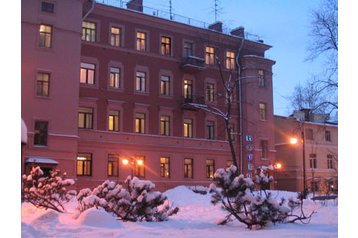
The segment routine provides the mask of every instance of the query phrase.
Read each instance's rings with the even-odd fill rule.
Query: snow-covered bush
[[[82,212],[87,209],[93,207],[102,207],[108,212],[110,212],[122,220],[127,221],[163,221],[168,219],[168,216],[178,213],[178,207],[172,208],[171,207],[165,195],[158,191],[151,191],[156,187],[151,181],[141,180],[136,177],[128,177],[124,183],[124,185],[118,184],[115,182],[107,180],[102,184],[91,191],[90,189],[82,189],[77,196],[79,203],[78,209]]]
[[[60,212],[65,212],[64,203],[68,202],[73,195],[75,195],[75,191],[67,191],[66,187],[73,185],[75,183],[73,179],[66,179],[66,172],[61,177],[60,171],[58,170],[50,171],[50,174],[47,176],[43,176],[43,172],[39,166],[32,168],[29,175],[24,174],[22,177],[22,199],[29,202],[37,207],[41,208],[50,209]]]
[[[308,219],[309,220],[312,215],[308,216],[303,215],[302,206],[303,199],[290,199],[287,201],[283,198],[278,201],[272,198],[272,194],[264,189],[269,185],[273,178],[266,175],[265,171],[261,170],[259,172],[253,180],[242,175],[236,176],[237,172],[237,168],[235,166],[231,166],[226,169],[218,169],[214,175],[214,181],[210,186],[210,193],[212,193],[212,198],[211,202],[215,205],[221,203],[223,209],[229,213],[220,224],[225,224],[233,219],[232,217],[243,223],[250,229],[255,227],[260,228],[264,227],[269,223],[274,223],[293,222],[297,220],[303,221]],[[295,215],[294,211],[301,206],[301,215]],[[255,190],[257,186],[260,191]],[[288,220],[293,217],[295,219]]]

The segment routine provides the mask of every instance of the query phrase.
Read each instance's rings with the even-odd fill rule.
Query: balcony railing
[[[191,72],[201,71],[201,70],[205,69],[205,60],[202,58],[197,57],[193,56],[186,56],[188,57],[183,57],[181,61],[181,68],[186,71]]]
[[[182,108],[189,110],[197,110],[199,109],[191,104],[200,104],[204,105],[205,103],[205,97],[201,95],[192,95],[189,97],[182,97]]]

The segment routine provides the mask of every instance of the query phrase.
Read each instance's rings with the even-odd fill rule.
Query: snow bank
[[[80,215],[77,219],[77,225],[82,226],[82,225],[95,227],[112,228],[121,228],[123,225],[118,221],[110,214],[103,209],[101,208],[98,209],[93,207],[93,208],[88,209],[82,213]]]

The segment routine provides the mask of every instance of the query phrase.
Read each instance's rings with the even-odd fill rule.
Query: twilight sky
[[[287,97],[291,95],[296,85],[302,84],[314,74],[321,72],[320,66],[323,64],[317,60],[313,62],[305,61],[308,54],[306,50],[311,39],[309,35],[311,16],[310,18],[311,11],[319,7],[321,0],[217,0],[218,5],[220,9],[217,20],[222,21],[225,26],[231,29],[235,28],[239,26],[243,26],[247,32],[257,35],[267,44],[273,47],[265,53],[267,57],[277,62],[273,67],[274,114],[279,115],[287,116],[292,113]],[[209,23],[215,22],[214,6],[215,0],[172,0],[173,13]],[[143,5],[161,10],[169,11],[169,0],[143,0]]]

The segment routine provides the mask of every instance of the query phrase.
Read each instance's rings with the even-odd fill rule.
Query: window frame
[[[215,160],[213,159],[206,159],[206,178],[212,179],[214,178],[215,170]],[[212,162],[213,163],[208,163],[208,162]]]
[[[194,177],[194,163],[193,158],[184,158],[184,178],[193,179]],[[189,162],[191,163],[188,163]]]
[[[261,140],[260,141],[261,157],[262,160],[267,160],[269,157],[269,151],[268,140],[264,139],[263,139]]]
[[[109,69],[109,88],[114,89],[120,89],[122,88],[121,81],[122,70],[121,67],[114,66],[110,66]]]
[[[110,27],[110,31],[109,44],[114,47],[121,47],[122,45],[122,37],[123,31],[122,27],[116,26],[111,25]],[[118,30],[118,33],[114,33],[113,30]]]
[[[184,40],[183,43],[183,57],[186,58],[192,56],[194,56],[194,43],[192,41]],[[186,46],[190,45],[190,47],[188,47]]]
[[[183,121],[183,137],[189,138],[193,138],[193,123],[194,123],[192,118],[184,118]]]
[[[96,83],[96,64],[94,63],[81,62],[80,65],[80,85],[95,85]],[[84,82],[83,80],[84,78]]]
[[[37,72],[36,77],[36,96],[39,97],[48,98],[50,95],[50,83],[51,73],[45,72]],[[44,76],[47,76],[47,78],[45,81]]]
[[[119,159],[117,155],[113,154],[108,154],[107,167],[107,176],[110,177],[118,177],[119,175]]]
[[[48,121],[40,120],[36,120],[34,123],[34,130],[33,145],[36,146],[48,146],[48,131],[49,123]]]
[[[267,104],[262,102],[260,102],[259,105],[259,119],[262,121],[266,121],[267,119]]]
[[[172,37],[166,35],[162,35],[160,39],[161,39],[160,44],[160,54],[164,56],[171,56],[172,54]]]
[[[139,93],[147,93],[147,72],[139,70],[136,70],[135,79],[135,91]]]
[[[107,130],[109,131],[116,132],[120,131],[120,111],[116,110],[109,110],[108,115],[108,123]]]
[[[205,96],[206,96],[205,98],[207,102],[214,102],[215,100],[215,84],[213,83],[208,82],[206,83],[205,92]]]
[[[76,176],[92,176],[92,172],[93,160],[92,153],[87,153],[81,152],[77,154],[76,167]],[[79,167],[81,167],[81,173],[79,173]],[[84,159],[79,159],[79,158],[83,158]]]
[[[263,69],[259,69],[257,72],[258,76],[258,84],[259,88],[266,88],[266,84],[265,71]]]
[[[193,80],[188,79],[184,79],[183,82],[183,96],[185,100],[193,100]]]
[[[170,157],[166,156],[161,156],[160,159],[160,177],[165,178],[170,178]]]
[[[48,13],[54,13],[55,11],[55,4],[51,2],[45,1],[41,1],[41,12]]]
[[[313,153],[312,153],[310,154],[309,155],[309,163],[310,169],[317,169],[317,155]]]
[[[135,161],[133,167],[134,165],[133,170],[134,176],[138,177],[139,178],[145,178],[145,156],[140,155],[136,155],[138,156],[135,156]],[[143,162],[140,166],[139,164],[135,162],[139,160],[142,160]]]
[[[327,130],[325,130],[325,141],[328,142],[332,142],[332,135],[331,131]]]
[[[146,114],[142,112],[136,112],[135,115],[135,133],[143,134],[147,133],[145,132],[146,130]]]
[[[39,42],[38,44],[39,48],[49,49],[52,48],[53,32],[53,26],[48,24],[43,24],[43,23],[39,25]],[[42,29],[43,27],[43,31]],[[49,32],[48,30],[49,28]]]
[[[96,42],[97,40],[97,23],[92,21],[83,21],[82,24],[82,34],[81,39],[82,41],[91,42]],[[93,24],[93,28],[90,27],[91,24]],[[84,26],[84,24],[88,25],[89,26]]]
[[[227,50],[225,54],[225,68],[229,70],[234,70],[236,66],[235,63],[235,52],[230,50]]]
[[[171,131],[170,128],[170,116],[166,115],[161,115],[160,118],[160,135],[165,136],[170,136]]]
[[[168,75],[161,75],[160,78],[160,95],[163,96],[171,96],[171,77]],[[163,80],[164,79],[166,80]]]
[[[216,127],[215,123],[216,124],[214,120],[207,120],[206,123],[206,135],[207,133],[206,138],[209,140],[215,140],[216,138]]]
[[[216,61],[215,60],[215,48],[211,46],[206,46],[205,49],[205,64],[210,65],[214,65]]]
[[[147,41],[148,37],[148,33],[146,31],[138,30],[136,32],[135,42],[135,46],[137,51],[142,51],[144,52],[148,51],[148,43]]]
[[[78,112],[78,128],[81,129],[93,129],[94,121],[94,109],[91,107],[79,107]],[[80,115],[83,115],[82,120],[83,118],[83,122],[82,121],[81,125],[83,124],[83,127],[80,127],[80,122],[81,118]]]

